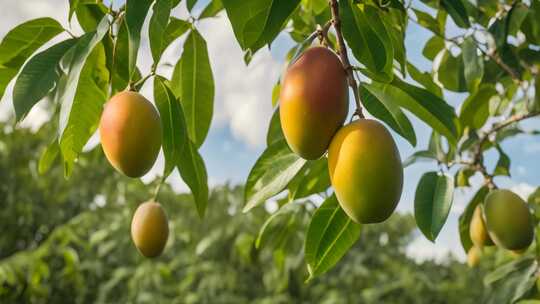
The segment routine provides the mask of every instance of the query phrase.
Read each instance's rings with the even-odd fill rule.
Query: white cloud
[[[450,255],[452,255],[452,250],[440,244],[436,244],[432,243],[423,236],[418,236],[407,246],[406,251],[406,255],[415,260],[418,264],[427,260],[432,260],[438,263],[442,263],[447,260]]]
[[[226,126],[230,127],[232,133],[235,138],[244,142],[252,147],[259,147],[264,144],[267,126],[272,114],[271,97],[272,88],[278,78],[282,65],[271,57],[270,51],[266,48],[262,49],[256,54],[247,68],[243,61],[243,54],[234,36],[231,26],[223,12],[219,17],[202,22],[199,27],[208,44],[210,60],[211,60],[216,88],[213,128],[218,128]]]

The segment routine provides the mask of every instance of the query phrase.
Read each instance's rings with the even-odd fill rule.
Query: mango
[[[521,256],[525,253],[526,253],[528,248],[522,248],[524,249],[515,250],[511,250],[510,253],[512,256],[517,258]]]
[[[162,253],[167,241],[169,232],[167,216],[159,203],[150,201],[142,204],[137,208],[134,214],[131,225],[131,236],[134,243],[140,253],[149,258],[158,256]]]
[[[469,230],[471,239],[474,245],[480,248],[487,246],[493,246],[494,244],[489,235],[483,217],[483,213],[480,205],[476,207],[471,220]]]
[[[484,210],[487,230],[491,238],[497,246],[510,250],[518,252],[527,248],[532,243],[534,236],[533,220],[526,203],[516,194],[508,190],[503,189],[491,191],[486,197],[484,204]]]
[[[340,60],[331,50],[323,47],[312,47],[304,52],[287,70],[283,78],[280,94],[280,117],[283,132],[290,149],[303,158],[311,160],[320,158],[326,151],[335,132],[343,125],[348,113],[348,90],[346,73]]]
[[[480,248],[474,246],[468,251],[467,256],[467,262],[468,266],[472,268],[477,266],[479,264],[482,253]]]
[[[156,109],[147,99],[137,92],[124,91],[113,96],[106,104],[100,122],[99,129],[103,150],[107,158],[113,167],[127,176],[135,178],[142,176],[150,170],[155,162],[161,146],[162,130],[160,117]]]
[[[388,130],[380,123],[374,120],[366,119],[360,119],[349,124],[340,129],[333,138],[328,151],[328,164],[331,182],[338,200],[342,208],[352,220],[358,223],[377,223],[386,220],[396,208],[401,196],[403,184],[403,167],[397,146]]]

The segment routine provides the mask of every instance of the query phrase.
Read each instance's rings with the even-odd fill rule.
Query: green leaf
[[[96,30],[99,23],[108,12],[108,8],[102,3],[90,2],[93,0],[84,0],[84,3],[79,3],[76,9],[76,14],[77,20],[82,29],[86,32],[90,32]]]
[[[135,73],[138,53],[141,36],[141,31],[143,24],[152,2],[151,0],[126,0],[125,17],[125,22],[127,26],[128,40],[128,66],[129,80],[132,80]]]
[[[180,154],[180,158],[177,167],[183,180],[192,191],[197,210],[200,217],[204,217],[208,202],[208,177],[204,161],[198,152],[195,144],[188,138],[186,138],[184,148]]]
[[[495,44],[497,49],[501,49],[506,45],[507,41],[507,29],[508,31],[506,19],[497,18],[490,26],[488,30],[492,35],[492,37],[495,41]]]
[[[116,44],[114,48],[113,57],[114,64],[111,71],[112,77],[112,85],[111,83],[112,90],[111,94],[115,94],[117,92],[125,89],[128,85],[130,79],[129,70],[129,40],[127,26],[125,20],[118,25],[118,31],[116,40]]]
[[[474,175],[476,172],[475,170],[471,169],[468,167],[462,167],[456,172],[455,177],[455,186],[458,187],[469,187],[471,186],[469,182],[470,177]]]
[[[449,50],[444,50],[444,53],[438,65],[436,63],[434,66],[435,74],[435,78],[443,85],[445,89],[456,92],[467,92],[467,84],[465,79],[464,72],[465,68],[462,55],[461,54],[456,57],[452,55]]]
[[[412,79],[417,82],[430,92],[442,98],[443,94],[441,88],[433,81],[433,77],[430,73],[426,72],[422,72],[417,69],[414,65],[407,61],[407,69]]]
[[[499,153],[499,158],[496,165],[494,170],[493,175],[497,176],[498,175],[510,176],[510,160],[509,156],[505,153],[499,145],[496,145],[496,148]]]
[[[186,21],[172,17],[169,22],[165,31],[162,45],[163,51],[168,46],[175,40],[181,36],[191,28],[192,24]]]
[[[472,127],[474,129],[480,129],[486,122],[489,116],[489,102],[492,96],[496,95],[497,93],[496,89],[490,84],[483,84],[477,91],[472,94],[468,96],[461,106],[460,117],[460,122],[464,128],[468,126]]]
[[[491,285],[498,281],[503,280],[508,277],[512,273],[518,271],[521,269],[526,268],[533,264],[534,264],[534,260],[530,257],[525,257],[502,265],[498,267],[484,277],[484,283],[487,285]]]
[[[255,242],[255,248],[260,249],[269,246],[276,248],[282,247],[292,233],[296,233],[298,222],[298,218],[304,209],[300,203],[291,203],[284,206],[270,216],[265,222],[259,231],[258,236]]]
[[[64,165],[66,176],[70,175],[73,164],[85,145],[97,128],[104,104],[107,98],[107,86],[109,78],[109,73],[105,65],[105,53],[102,45],[98,45],[89,56],[81,71],[73,101],[65,127],[59,139],[60,150],[64,161]]]
[[[536,187],[536,189],[528,196],[527,201],[530,204],[540,205],[540,187]]]
[[[160,113],[163,133],[162,147],[165,159],[165,163],[163,176],[164,180],[168,177],[178,163],[187,140],[186,123],[185,125],[184,114],[180,102],[175,96],[169,87],[167,80],[158,76],[154,80],[154,99],[157,107]]]
[[[443,26],[431,15],[427,13],[413,8],[414,14],[415,12],[417,22],[423,27],[429,30],[438,35],[443,35],[444,33],[444,24]]]
[[[273,142],[284,139],[284,136],[281,125],[280,118],[279,107],[278,109],[277,107],[272,116],[269,127],[268,126],[267,136],[266,138],[267,146],[270,146]]]
[[[0,100],[3,96],[6,88],[15,75],[16,75],[18,71],[17,69],[9,68],[0,65]]]
[[[454,21],[456,25],[462,28],[470,28],[470,23],[468,18],[468,14],[463,4],[462,0],[441,0],[441,4],[443,8],[447,11]]]
[[[38,173],[41,175],[45,174],[50,168],[58,156],[58,155],[60,151],[57,138],[55,138],[51,144],[44,149],[43,153],[42,153],[38,163]]]
[[[186,5],[189,11],[191,12],[191,11],[197,2],[197,0],[186,0],[187,5]]]
[[[356,242],[360,238],[361,226],[353,222],[340,207],[334,194],[324,202],[317,210],[313,216],[308,229],[305,242],[305,258],[308,265],[309,276],[308,280],[322,274],[332,268],[347,252]]]
[[[293,179],[289,184],[289,200],[292,201],[296,199],[307,197],[311,195],[324,192],[331,186],[328,168],[328,161],[326,157],[323,157],[314,161],[308,161],[297,175]]]
[[[48,41],[63,31],[63,27],[55,20],[50,18],[38,18],[21,24],[9,31],[0,43],[0,98],[4,95],[5,89],[9,83],[17,73],[26,60],[40,47]]]
[[[281,92],[281,85],[279,80],[274,86],[272,92],[272,106],[274,107],[278,104],[279,100],[280,90]]]
[[[442,142],[440,134],[435,131],[432,131],[429,141],[428,146],[428,150],[435,154],[436,155],[436,159],[441,162],[446,162],[446,155],[443,149]]]
[[[417,187],[415,198],[414,212],[416,221],[419,228],[428,239],[434,242],[447,219],[453,200],[454,182],[452,177],[447,175],[441,175],[436,172],[426,172],[421,178]]]
[[[374,89],[371,92],[369,84],[361,84],[361,89],[359,91],[362,102],[368,112],[375,117],[383,121],[391,127],[395,131],[408,141],[412,146],[416,146],[416,136],[413,127],[409,120],[397,104],[389,101],[391,99],[385,95],[385,91]]]
[[[181,97],[182,95],[182,80],[183,82],[182,73],[182,58],[181,56],[174,67],[170,82],[170,85],[172,90],[175,95]]]
[[[63,27],[55,20],[51,18],[38,18],[26,22],[19,25],[8,32],[0,44],[0,64],[13,68],[17,68],[21,66],[27,58],[33,54],[38,48],[63,31]]]
[[[537,45],[540,45],[540,22],[537,20],[540,20],[540,3],[537,1],[533,1],[530,7],[527,15],[522,25],[521,29],[526,36],[527,40]]]
[[[265,45],[271,43],[275,38],[300,2],[300,0],[252,0],[248,1],[242,0],[221,0],[232,25],[235,36],[240,45],[243,50],[249,50],[252,54]]]
[[[250,171],[245,188],[245,198],[246,204],[243,210],[245,212],[263,203],[269,198],[283,191],[287,185],[300,170],[306,161],[290,150],[284,139],[273,143],[264,151]]]
[[[199,20],[205,18],[210,18],[215,17],[218,13],[222,11],[224,7],[223,6],[222,0],[211,0],[208,4],[203,10],[202,12],[199,16]]]
[[[433,151],[427,150],[420,150],[422,151],[417,151],[415,152],[404,161],[403,162],[403,167],[406,167],[415,163],[419,161],[433,161],[437,160],[437,156]]]
[[[166,47],[163,42],[165,32],[167,28],[172,7],[171,0],[157,0],[153,7],[153,13],[149,25],[149,39],[151,52],[154,63],[154,66],[156,66],[160,59],[163,51]]]
[[[194,29],[188,37],[184,45],[184,50],[181,59],[181,93],[180,98],[185,114],[188,133],[190,138],[197,147],[200,147],[206,138],[210,125],[213,113],[214,93],[214,83],[206,43],[202,36]]]
[[[80,75],[87,58],[99,42],[103,39],[109,28],[109,22],[107,17],[103,18],[95,32],[88,33],[80,37],[75,44],[62,58],[60,62],[60,68],[62,75],[57,86],[55,100],[61,105],[59,125],[59,134],[62,139],[62,137],[68,125],[73,108],[74,101],[77,91]],[[81,119],[79,116],[72,119]],[[87,102],[86,100],[81,102]]]
[[[59,43],[35,55],[26,63],[19,75],[15,83],[13,91],[13,102],[17,121],[20,121],[30,110],[34,105],[48,94],[54,87],[60,76],[57,71],[58,65],[60,60],[64,55],[77,41],[77,39],[70,39]]]
[[[392,44],[394,52],[394,58],[396,63],[399,63],[400,69],[402,74],[405,75],[406,69],[407,59],[405,43],[406,21],[401,10],[391,9],[387,14],[382,11],[378,11],[380,13],[386,29],[390,37]]]
[[[538,269],[538,265],[533,257],[526,256],[502,265],[484,277],[484,284],[492,290],[486,303],[514,303],[522,298],[526,295],[531,293],[536,284],[537,278],[536,273]]]
[[[470,238],[470,224],[475,209],[478,205],[483,203],[485,197],[489,192],[489,187],[484,186],[478,190],[470,201],[465,209],[459,218],[459,234],[461,243],[464,250],[467,253],[473,245],[472,241]]]
[[[523,22],[527,16],[529,9],[524,3],[515,2],[511,10],[509,11],[508,16],[508,35],[513,35],[515,36],[520,29]]]
[[[107,11],[107,7],[100,1],[96,2],[95,0],[69,0],[69,9],[68,20],[70,23],[74,13],[79,13],[82,6],[83,7],[93,5],[99,5],[104,7],[105,8],[105,12]],[[98,20],[98,22],[102,19],[103,15]],[[85,27],[81,25],[82,28],[86,31]],[[80,20],[78,20],[79,22],[80,24]]]
[[[445,43],[443,39],[438,36],[432,36],[426,43],[422,51],[422,54],[428,59],[433,61],[438,53],[445,48]]]
[[[470,92],[474,92],[480,83],[482,79],[484,71],[484,62],[482,57],[477,54],[477,49],[472,37],[467,37],[461,46],[464,66],[464,77],[468,88]]]
[[[455,144],[457,140],[458,130],[458,123],[457,118],[452,107],[439,97],[426,90],[406,83],[396,77],[391,84],[387,84],[374,82],[368,86],[371,93],[377,96],[380,100],[385,98],[387,103],[392,103],[400,107],[407,109],[439,133],[443,135],[448,139],[450,143]]]
[[[390,37],[387,32],[381,17],[378,13],[377,9],[369,5],[361,5],[355,4],[350,0],[339,1],[340,7],[339,7],[342,20],[342,29],[343,35],[354,55],[367,69],[362,71],[369,77],[380,82],[390,82],[394,76],[392,72],[394,53],[393,45]]]

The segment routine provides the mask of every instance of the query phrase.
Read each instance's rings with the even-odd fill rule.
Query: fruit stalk
[[[349,60],[345,43],[342,35],[341,28],[341,21],[339,15],[339,9],[337,0],[329,0],[329,4],[331,9],[332,19],[332,23],[336,32],[336,35],[338,43],[338,52],[347,75],[348,81],[349,86],[352,88],[357,108],[353,115],[357,115],[361,118],[364,118],[361,105],[359,93],[359,88],[355,79],[352,67]]]

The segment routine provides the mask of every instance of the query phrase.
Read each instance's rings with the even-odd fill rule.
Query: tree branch
[[[336,34],[338,45],[338,52],[347,75],[348,81],[349,86],[352,88],[357,108],[353,116],[357,114],[360,118],[364,118],[359,93],[359,88],[355,79],[352,67],[349,60],[345,43],[342,35],[341,28],[341,22],[339,14],[339,9],[337,0],[329,0],[329,4],[331,9],[332,17],[332,23],[336,32]]]
[[[524,114],[514,115],[502,122],[494,125],[491,129],[487,131],[481,136],[474,152],[473,162],[468,164],[478,171],[483,175],[487,185],[491,188],[497,188],[493,180],[494,175],[489,174],[483,162],[483,152],[482,147],[486,141],[488,141],[490,136],[507,127],[513,124],[526,119],[540,115],[540,111],[536,111]]]
[[[487,50],[487,51],[479,47],[478,40],[474,39],[474,35],[472,35],[474,43],[477,49],[492,60],[498,65],[506,72],[510,75],[514,82],[518,84],[522,82],[517,72],[514,70],[503,61],[498,54],[496,48],[491,51]],[[441,38],[446,41],[454,44],[459,47],[461,43],[456,39],[464,37],[462,35],[452,38],[448,38],[444,35],[439,33],[433,32],[433,34]],[[409,20],[410,20],[422,27],[423,27],[415,18],[411,18],[411,15],[407,14]]]

